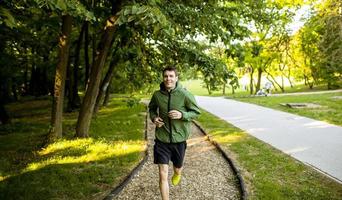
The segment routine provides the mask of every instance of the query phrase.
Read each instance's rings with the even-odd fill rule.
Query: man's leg
[[[173,169],[174,167],[174,174],[181,175],[181,174],[183,167],[178,168],[174,166]]]
[[[161,195],[163,200],[169,200],[169,192],[168,175],[168,164],[159,164],[159,183]]]
[[[176,186],[177,185],[180,183],[181,177],[181,173],[183,168],[183,164],[185,156],[185,152],[187,147],[186,141],[182,143],[176,145],[173,153],[174,153],[171,158],[171,160],[173,163],[174,174],[173,175],[171,179],[172,185]]]
[[[174,169],[174,173],[171,180],[172,184],[173,185],[175,186],[179,184],[181,177],[182,167],[178,168],[174,166],[173,169]]]

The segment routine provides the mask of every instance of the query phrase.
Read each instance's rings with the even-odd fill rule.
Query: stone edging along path
[[[221,147],[218,143],[211,139],[210,138],[209,134],[203,129],[197,121],[193,121],[194,124],[200,129],[203,134],[207,136],[209,141],[215,146],[222,155],[227,162],[228,162],[234,173],[237,177],[239,185],[240,185],[241,199],[246,200],[248,196],[248,193],[242,176],[241,175],[240,170],[238,169],[234,163],[234,162],[226,153]]]
[[[205,134],[204,130],[200,127],[198,123],[194,122],[192,137],[188,141],[188,147],[182,181],[179,186],[173,187],[170,183],[170,199],[247,199],[247,194],[242,177],[232,161],[215,142],[211,141],[208,136],[205,137],[201,134]],[[160,199],[158,180],[158,166],[153,164],[152,156],[153,152],[154,126],[146,115],[145,133],[145,137],[148,141],[144,159],[134,169],[105,199]],[[172,175],[170,164],[169,179]],[[226,166],[228,162],[229,167]]]

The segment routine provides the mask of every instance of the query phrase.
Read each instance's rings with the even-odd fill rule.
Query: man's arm
[[[153,95],[150,102],[148,108],[149,106],[149,112],[151,121],[158,127],[162,127],[164,124],[163,119],[158,116],[158,111],[157,113],[158,107],[158,103],[157,105],[155,94],[153,94]]]
[[[186,112],[182,112],[182,117],[181,119],[185,121],[191,121],[193,119],[197,118],[200,113],[201,113],[199,108],[194,97],[191,93],[187,92],[186,96],[185,97],[185,106],[187,110]]]
[[[153,123],[154,121],[154,120],[157,116],[158,118],[158,114],[157,112],[158,106],[156,100],[155,93],[154,93],[148,106],[149,110],[150,118],[152,121]]]

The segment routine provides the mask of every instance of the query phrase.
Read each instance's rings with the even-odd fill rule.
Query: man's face
[[[176,83],[178,80],[178,76],[176,76],[175,71],[165,71],[163,75],[163,80],[165,87],[167,90],[172,89],[174,89],[176,85]]]

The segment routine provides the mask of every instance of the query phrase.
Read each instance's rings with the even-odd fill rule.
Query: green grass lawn
[[[312,92],[323,91],[327,90],[327,86],[325,85],[316,85],[311,89],[310,90],[309,86],[302,84],[297,84],[292,87],[289,86],[285,87],[285,92],[288,93],[305,92]],[[283,92],[279,89],[276,90],[278,91],[274,91],[271,93],[281,93]]]
[[[237,164],[247,185],[247,189],[249,194],[249,199],[271,200],[306,199],[341,199],[342,195],[342,185],[332,180],[289,156],[251,136],[239,129],[212,115],[207,112],[203,111],[198,120],[202,126],[212,137],[233,159]]]
[[[145,106],[139,105],[129,108],[124,98],[116,98],[111,100],[110,105],[102,110],[92,122],[90,132],[90,138],[80,139],[73,138],[75,125],[78,113],[64,113],[64,131],[65,137],[43,148],[45,136],[49,129],[50,111],[51,105],[48,99],[33,100],[12,104],[7,107],[12,117],[12,124],[0,126],[0,199],[88,199],[101,198],[122,180],[138,163],[142,159],[145,146],[144,136]]]
[[[191,93],[195,95],[206,96],[223,96],[222,88],[218,91],[212,91],[212,95],[209,95],[207,90],[203,85],[202,81],[200,80],[184,80],[186,81],[181,81],[181,84],[188,89]],[[298,83],[292,87],[288,86],[285,87],[285,91],[286,93],[307,92],[312,92],[323,91],[327,90],[327,86],[325,85],[316,85],[311,89],[307,86],[301,83]],[[239,88],[235,90],[235,94],[232,94],[232,91],[228,84],[226,90],[226,96],[233,97],[247,97],[251,96],[249,92]],[[283,92],[279,89],[275,90],[273,88],[272,93],[281,93]],[[340,83],[340,87],[342,87],[342,83]]]
[[[203,87],[203,84],[201,80],[189,80],[185,81],[181,81],[181,83],[183,86],[184,87],[192,93],[192,94],[202,96],[209,96],[208,92],[206,88]],[[220,91],[212,91],[212,93],[210,96],[223,96],[222,94],[222,90],[218,90]],[[226,92],[227,94],[231,92],[232,91],[228,88],[226,88]]]
[[[304,116],[315,119],[342,126],[342,99],[332,98],[338,96],[342,96],[342,91],[337,93],[315,94],[304,95],[278,96],[259,97],[239,98],[233,98],[236,100],[255,104],[260,105],[271,108]],[[322,106],[319,108],[302,108],[300,109],[290,108],[286,106],[280,105],[282,103],[312,103],[317,104]]]

